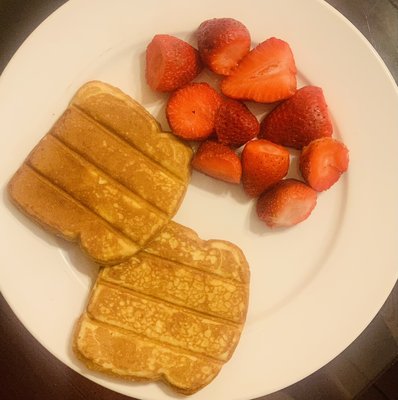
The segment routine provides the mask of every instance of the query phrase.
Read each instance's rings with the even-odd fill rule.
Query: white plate
[[[319,196],[318,205],[309,219],[291,229],[271,231],[261,224],[254,215],[253,206],[238,189],[195,173],[177,220],[197,230],[203,238],[220,238],[234,241],[245,251],[252,270],[250,306],[246,328],[234,356],[212,383],[192,398],[197,399],[249,399],[273,392],[297,381],[318,369],[337,355],[357,337],[379,310],[396,281],[398,273],[398,190],[393,178],[398,170],[398,92],[391,76],[379,57],[358,31],[344,18],[324,2],[288,0],[274,1],[254,0],[243,6],[241,2],[205,0],[190,2],[183,0],[156,1],[106,0],[86,1],[72,0],[57,11],[33,33],[13,58],[0,80],[0,182],[2,191],[0,241],[0,281],[2,293],[25,326],[45,347],[63,362],[90,379],[117,392],[143,399],[168,399],[174,395],[160,384],[130,384],[88,372],[74,357],[71,351],[71,334],[75,320],[83,310],[95,269],[73,246],[56,239],[35,226],[10,205],[5,192],[6,183],[30,150],[58,117],[77,88],[88,79],[101,79],[119,87],[140,101],[164,123],[164,96],[155,95],[148,90],[143,79],[145,47],[155,33],[169,33],[191,40],[193,30],[206,18],[227,16],[234,17],[247,24],[255,43],[274,35],[288,41],[293,49],[300,74],[300,84],[309,83],[323,87],[334,120],[336,135],[342,138],[351,151],[349,172],[333,188]]]

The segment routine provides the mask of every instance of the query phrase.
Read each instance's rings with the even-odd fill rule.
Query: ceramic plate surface
[[[84,309],[89,289],[96,275],[96,267],[85,260],[74,245],[55,238],[43,231],[13,208],[7,197],[6,184],[28,153],[60,115],[79,86],[90,79],[99,79],[119,87],[143,104],[167,128],[164,113],[166,96],[150,92],[144,81],[144,57],[146,45],[156,33],[169,33],[194,43],[193,32],[203,20],[214,17],[233,17],[245,23],[252,35],[253,44],[275,36],[287,41],[293,50],[299,72],[299,85],[312,84],[322,87],[333,118],[335,136],[343,140],[350,149],[350,171],[330,190],[319,195],[318,204],[310,218],[293,228],[272,231],[257,220],[252,202],[245,197],[241,189],[194,173],[185,200],[175,219],[194,229],[205,239],[215,238],[233,241],[243,249],[251,266],[251,295],[247,323],[240,343],[232,358],[213,382],[191,399],[252,399],[278,390],[303,378],[323,366],[347,347],[365,328],[385,301],[398,276],[398,185],[392,180],[398,170],[398,92],[392,77],[378,55],[358,31],[335,10],[322,1],[271,0],[255,0],[245,3],[220,0],[182,1],[72,0],[49,17],[28,39],[13,58],[0,79],[0,182],[1,186],[0,265],[0,282],[2,293],[26,328],[57,358],[86,377],[112,390],[141,399],[161,400],[175,397],[164,385],[126,383],[89,372],[75,359],[71,350],[71,337],[74,323]],[[205,73],[199,79],[209,79]]]

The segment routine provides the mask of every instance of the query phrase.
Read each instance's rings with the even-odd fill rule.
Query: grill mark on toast
[[[149,161],[154,164],[155,164],[173,179],[177,181],[182,184],[187,183],[182,178],[178,176],[172,171],[171,171],[166,167],[161,164],[155,159],[152,158],[146,154],[140,149],[135,145],[127,140],[113,129],[112,128],[101,123],[94,118],[86,111],[82,108],[76,104],[72,103],[69,107],[74,109],[78,112],[85,118],[102,129],[108,134],[121,142],[122,142],[133,148],[137,152],[138,152],[143,156]],[[152,133],[156,135],[156,131]]]
[[[238,322],[225,318],[218,316],[199,310],[194,309],[187,306],[170,301],[163,298],[157,297],[147,293],[138,291],[134,289],[117,284],[107,280],[102,277],[102,273],[100,273],[99,280],[99,284],[106,286],[126,292],[133,293],[134,295],[143,299],[147,299],[156,302],[160,304],[167,304],[173,308],[178,308],[182,310],[186,311],[200,317],[205,317],[217,323],[222,323],[229,326],[235,328],[239,328],[243,322]]]
[[[213,272],[219,276],[234,280],[240,283],[249,283],[250,277],[247,261],[242,251],[237,246],[230,242],[222,240],[204,240],[199,237],[196,232],[173,221],[170,221],[159,234],[150,241],[145,248],[145,252],[171,261],[175,261],[187,266],[197,267],[201,269],[204,265],[209,272]]]
[[[202,313],[234,323],[239,324],[244,322],[247,308],[241,308],[242,304],[247,304],[248,294],[248,288],[247,284],[234,281],[196,267],[192,267],[169,260],[157,257],[147,253],[143,250],[125,262],[111,268],[101,269],[101,280],[127,289],[136,292]],[[176,281],[179,280],[180,288],[176,285],[168,290],[167,285]],[[218,304],[225,304],[224,308]],[[182,272],[189,271],[188,275]],[[198,286],[194,288],[195,281]],[[218,303],[213,299],[219,299]],[[177,269],[177,274],[173,274]]]
[[[195,351],[171,344],[163,342],[153,338],[149,338],[146,336],[124,328],[102,321],[98,320],[92,316],[89,312],[86,312],[86,317],[94,323],[104,327],[109,328],[128,336],[134,336],[142,339],[148,342],[154,343],[156,345],[167,349],[171,349],[178,353],[181,353],[188,356],[193,356],[200,359],[204,359],[214,363],[222,367],[226,362],[218,359],[207,354],[195,352]]]
[[[162,210],[155,205],[151,204],[151,202],[143,198],[138,194],[128,187],[114,178],[100,167],[96,166],[94,163],[87,159],[58,137],[53,135],[50,136],[57,141],[63,146],[76,158],[83,161],[83,163],[89,164],[91,168],[101,172],[107,179],[115,184],[115,186],[123,187],[127,191],[131,193],[134,197],[138,198],[138,201],[142,201],[144,203],[150,208],[152,212],[160,214],[164,217],[168,217],[167,213]]]
[[[177,260],[172,260],[157,254],[152,253],[148,252],[146,248],[143,248],[142,252],[143,251],[144,251],[146,256],[155,258],[160,260],[164,260],[168,262],[174,263],[185,268],[187,268],[203,273],[213,276],[218,279],[228,283],[231,284],[242,286],[246,286],[248,284],[247,283],[239,281],[239,280],[232,277],[228,278],[222,275],[207,269],[202,269],[196,266],[190,265],[191,264],[181,262]],[[206,264],[206,268],[211,266]]]
[[[101,171],[102,175],[106,175],[108,179],[112,179],[115,183],[116,182],[121,186],[122,186],[128,191],[132,193],[153,208],[157,210],[160,214],[164,214],[168,216],[168,214],[151,201],[143,197],[133,189],[125,185],[124,183],[110,175],[101,166],[89,159],[84,154],[73,147],[66,141],[64,139],[54,135],[50,131],[51,136],[57,140],[65,146],[69,151],[74,153],[81,158],[86,162],[90,164],[98,170]]]
[[[162,165],[160,163],[143,152],[138,148],[110,129],[100,123],[76,105],[71,105],[69,108],[75,111],[90,124],[94,126],[104,134],[122,146],[128,148],[135,153],[144,158],[146,163],[150,165],[156,169],[160,169],[165,176],[175,183],[177,187],[183,188],[182,194],[183,192],[184,194],[187,188],[186,181],[177,176]],[[70,144],[60,135],[54,133],[54,129],[51,129],[50,134],[62,141],[65,145],[101,170],[107,172],[98,164],[100,163],[94,161],[89,154],[83,152]],[[114,178],[118,182],[141,197],[145,198],[131,187],[123,183],[120,179]],[[153,206],[161,211],[161,212],[166,213],[171,216],[174,213],[168,213],[166,210],[162,209],[153,202],[147,199],[144,199],[147,201]],[[171,209],[173,211],[176,207],[174,204]]]
[[[88,119],[99,126],[113,136],[124,142],[133,148],[138,152],[139,152],[154,163],[160,168],[167,171],[168,174],[170,175],[182,184],[186,184],[186,181],[177,175],[171,170],[164,165],[163,165],[157,160],[152,158],[147,154],[136,146],[133,142],[127,140],[114,129],[105,123],[101,123],[98,121],[85,110],[80,106],[72,102],[69,107],[75,108]],[[160,133],[168,133],[160,131],[151,133],[153,134]]]
[[[137,202],[145,205],[143,208],[148,212],[148,210],[158,218],[158,222],[163,226],[162,220],[169,220],[168,216],[162,212],[160,212],[143,199],[121,185],[110,176],[99,169],[83,158],[61,142],[59,139],[52,135],[48,135],[45,139],[48,140],[50,138],[56,142],[58,146],[68,153],[72,158],[76,160],[80,168],[84,168],[86,163],[90,165],[88,169],[92,168],[96,172],[105,177],[108,182],[112,183],[112,187],[116,187],[121,193],[126,192]],[[59,187],[59,184],[53,181],[53,179],[42,172],[33,164],[31,158],[35,156],[38,147],[37,146],[28,158],[26,162],[34,169],[39,172],[55,185]],[[102,216],[94,209],[92,204],[84,204],[90,210],[97,215],[106,220],[107,219]],[[156,235],[156,232],[160,229],[159,227],[156,231],[149,234],[149,238],[146,238],[143,242],[139,242],[140,245],[147,242],[151,238]],[[71,193],[65,189],[61,188],[77,201],[83,205],[83,203],[77,198],[75,193]],[[123,233],[133,241],[136,240],[126,232]],[[115,226],[119,232],[122,228]],[[108,221],[113,227],[114,223]],[[149,212],[148,214],[146,218],[149,218]]]
[[[39,171],[32,166],[27,163],[24,163],[24,166],[32,171],[44,183],[52,188],[57,192],[63,197],[68,199],[71,202],[84,209],[88,213],[95,216],[98,219],[105,225],[106,225],[108,229],[114,232],[118,236],[122,236],[124,240],[131,242],[135,247],[141,247],[137,243],[116,227],[109,223],[109,222],[86,206],[77,200],[72,196],[57,185],[55,184],[49,179]]]
[[[191,345],[194,349],[189,347],[190,345],[190,340],[184,341],[180,339],[176,339],[175,333],[169,335],[180,344],[171,343],[163,338],[167,335],[160,334],[156,334],[155,329],[147,324],[145,330],[139,331],[141,329],[130,326],[124,326],[115,324],[111,318],[94,311],[96,298],[94,297],[99,294],[99,290],[97,286],[92,298],[91,296],[86,312],[94,320],[125,331],[154,342],[159,343],[163,346],[167,347],[169,346],[183,351],[192,354],[204,356],[220,362],[227,362],[231,357],[235,348],[230,348],[231,341],[224,345],[225,347],[218,357],[212,354],[216,352],[214,348],[211,352],[206,351],[211,345],[202,348],[203,350],[199,350],[200,346],[196,344]],[[200,320],[204,325],[206,319],[212,321],[219,326],[224,328],[228,326],[230,330],[231,337],[229,338],[233,343],[238,344],[241,332],[239,324],[235,324],[225,320],[212,317],[206,314],[197,312],[183,307],[176,306],[170,303],[161,301],[150,296],[145,296],[135,292],[132,295],[129,290],[124,290],[117,286],[107,284],[107,283],[100,282],[99,284],[137,298],[151,303],[155,303],[164,308],[168,308],[172,312],[182,313],[188,317]],[[149,329],[156,337],[150,336],[144,332]],[[201,340],[206,339],[200,335]],[[146,310],[148,313],[148,303]],[[156,321],[160,321],[159,316]],[[119,322],[120,318],[115,319]]]
[[[228,361],[232,354],[231,343],[236,344],[239,340],[242,331],[239,326],[226,321],[208,317],[207,315],[159,301],[110,285],[99,283],[94,294],[87,308],[87,312],[96,320],[108,323],[147,338],[156,340],[161,343],[190,351],[199,354],[205,354],[220,361]],[[130,302],[131,308],[129,311],[127,304],[114,307],[114,303],[106,304],[113,301],[112,295],[116,296],[117,301],[123,301]],[[203,329],[199,332],[191,333],[186,331],[188,323],[190,329]],[[142,313],[142,317],[127,315],[131,312],[137,312]],[[205,332],[209,332],[209,337],[205,336]],[[174,322],[170,326],[170,319]],[[222,334],[218,333],[221,329]],[[106,311],[102,311],[104,307]]]

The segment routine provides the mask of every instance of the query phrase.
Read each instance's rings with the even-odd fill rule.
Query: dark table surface
[[[398,287],[396,286],[382,309],[362,334],[338,357],[315,373],[302,381],[271,395],[262,397],[261,400],[327,400],[364,399],[375,400],[398,399],[398,368],[391,368],[398,355]],[[6,400],[31,399],[37,400],[56,399],[97,399],[120,400],[128,398],[110,391],[84,378],[60,362],[35,340],[17,319],[3,297],[0,295],[0,399]],[[380,54],[396,81],[398,81],[398,0],[329,0],[328,2],[342,13],[361,31]],[[4,69],[13,54],[26,38],[44,19],[66,1],[64,0],[0,0],[0,72]],[[382,376],[390,378],[379,378],[384,371],[390,371]]]

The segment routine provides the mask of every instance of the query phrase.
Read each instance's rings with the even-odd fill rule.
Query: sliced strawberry
[[[314,189],[319,192],[329,189],[333,184],[337,182],[342,174],[348,169],[349,159],[349,152],[346,146],[341,142],[335,139],[329,137],[325,137],[313,141],[308,145],[304,147],[300,156],[299,167],[304,180]]]
[[[197,31],[198,47],[199,52],[204,63],[210,70],[218,74],[225,75],[229,75],[237,66],[240,60],[249,52],[251,43],[250,33],[243,23],[231,18],[214,18],[203,22],[199,27]]]
[[[286,176],[289,168],[290,156],[289,151],[281,146],[275,144],[266,140],[254,140],[247,143],[243,150],[241,158],[242,164],[242,183],[246,194],[252,197],[256,197]]]
[[[279,182],[273,186],[267,191],[260,196],[257,202],[257,213],[259,218],[271,227],[288,227],[296,224],[308,218],[317,203],[317,192],[304,183],[294,179],[287,179]]]
[[[236,184],[240,182],[242,170],[240,159],[236,153],[229,147],[214,141],[204,141],[199,147],[192,160],[192,167],[197,170],[205,174],[217,179]]]
[[[221,90],[226,96],[237,99],[251,100],[259,102],[268,103],[277,101],[288,98],[295,93],[297,84],[296,77],[296,68],[293,54],[287,42],[276,38],[271,38],[261,43],[247,54],[241,61],[233,73],[221,82]]]
[[[218,141],[226,145],[229,145],[233,147],[239,147],[255,137],[259,132],[259,123],[256,117],[251,112],[246,105],[236,100],[230,99],[225,99],[221,105],[216,116],[215,125],[215,130],[217,135]]]
[[[203,140],[210,136],[214,130],[216,114],[222,102],[221,96],[207,83],[191,83],[177,90],[170,95],[166,108],[166,116],[173,133],[182,138],[189,140]]]
[[[146,52],[146,79],[148,84],[153,90],[165,92],[172,91],[188,83],[196,77],[202,69],[202,65],[198,51],[188,43],[176,37],[160,34],[154,36],[152,40],[147,47]]]
[[[333,129],[327,106],[322,89],[315,86],[306,86],[301,88],[290,98],[279,105],[266,116],[261,123],[259,137],[269,140],[282,145],[299,149],[306,145],[317,138],[331,136]]]

